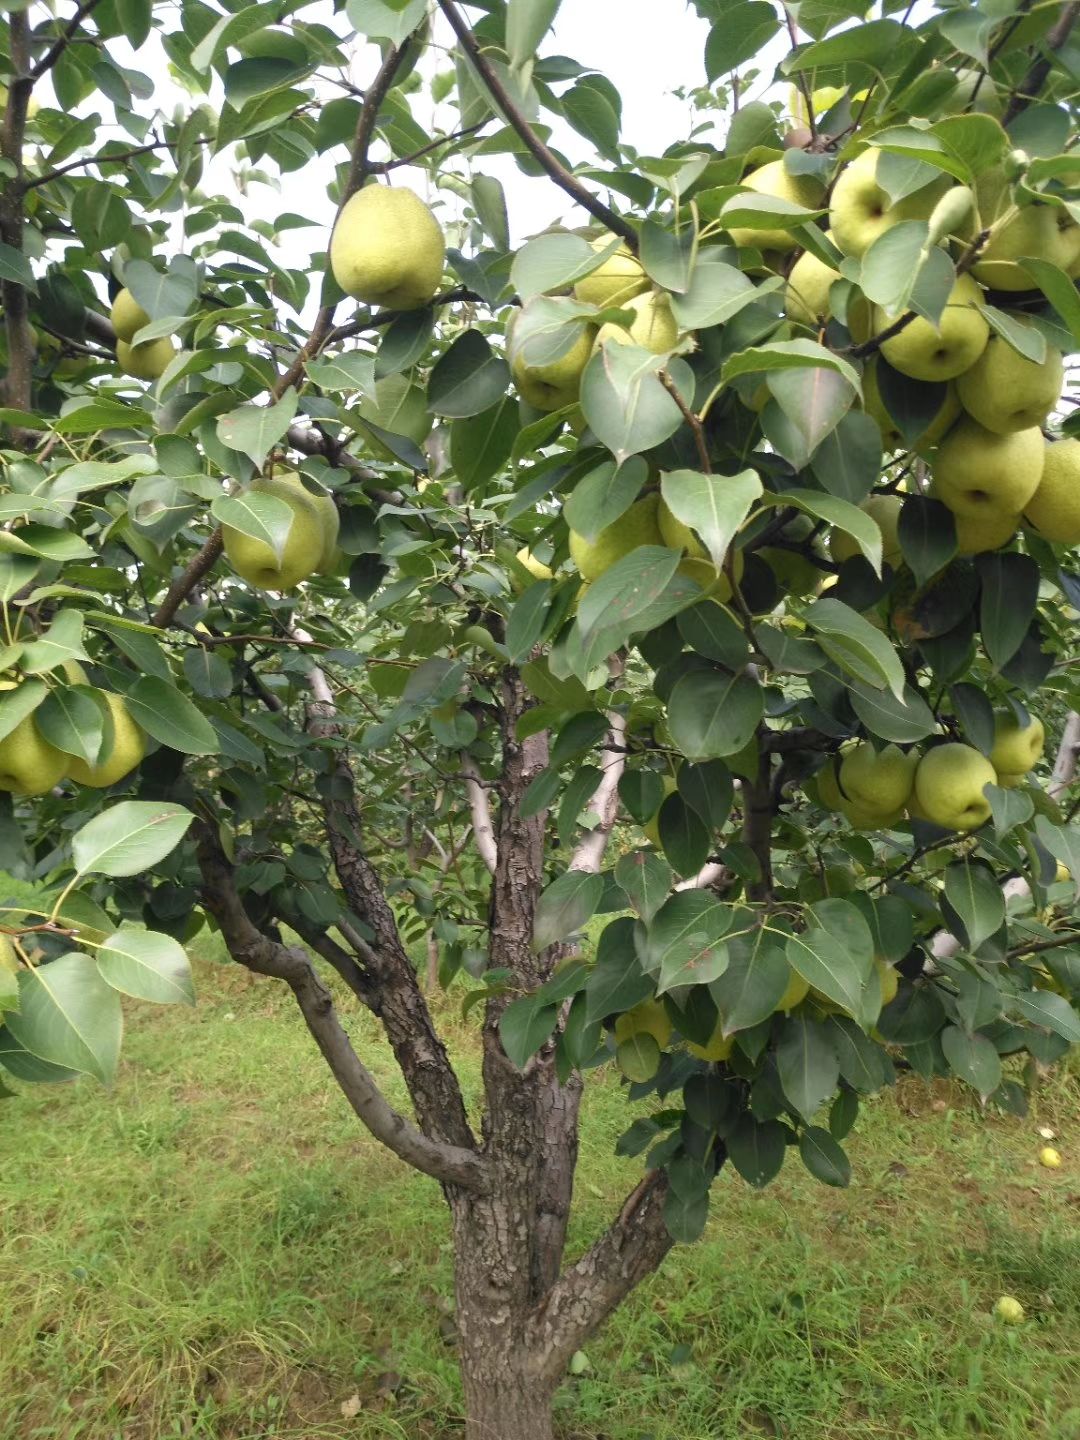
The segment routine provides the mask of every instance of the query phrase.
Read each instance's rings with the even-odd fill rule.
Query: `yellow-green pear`
[[[845,798],[839,787],[837,776],[838,770],[838,760],[836,756],[830,756],[825,765],[814,776],[813,783],[819,803],[826,809],[833,812],[838,812]]]
[[[370,184],[356,193],[344,204],[335,224],[329,247],[329,258],[335,280],[345,293],[372,306],[399,310],[412,310],[426,305],[436,293],[442,278],[445,258],[445,238],[441,227],[427,204],[411,189]]]
[[[163,337],[137,345],[132,345],[126,341],[118,339],[116,347],[117,360],[120,367],[127,375],[143,380],[157,380],[164,372],[176,353],[176,348],[171,337]]]
[[[997,550],[1009,542],[1020,528],[1022,516],[1009,514],[974,517],[970,515],[954,513],[958,555],[967,556]]]
[[[636,502],[592,541],[571,530],[569,536],[570,555],[583,579],[591,583],[596,580],[621,558],[643,545],[664,546],[657,518],[659,496],[651,494]]]
[[[112,304],[110,317],[117,340],[130,342],[139,330],[150,323],[151,318],[126,287],[118,292]]]
[[[741,184],[755,193],[779,197],[805,209],[818,209],[823,199],[824,188],[816,178],[806,175],[795,175],[787,170],[781,159],[767,163],[742,178]],[[734,245],[786,253],[798,248],[798,238],[787,229],[757,229],[741,227],[728,227],[728,232]]]
[[[585,326],[570,349],[552,363],[532,367],[526,363],[521,352],[516,353],[511,363],[511,371],[521,396],[536,409],[549,412],[564,408],[575,403],[579,396],[582,374],[592,355],[596,330],[595,326]]]
[[[990,330],[982,311],[984,300],[980,286],[967,274],[957,278],[937,328],[920,316],[881,344],[881,354],[890,365],[903,374],[920,381],[944,381],[952,379],[972,368],[987,346]],[[891,325],[895,318],[878,309],[874,316],[874,333],[879,335]]]
[[[34,796],[48,793],[68,772],[70,757],[43,739],[31,714],[24,717],[14,729],[0,741],[0,789],[21,796]]]
[[[1031,770],[1043,755],[1045,739],[1044,726],[1038,718],[1030,716],[1027,725],[1021,725],[1011,709],[995,714],[994,742],[988,759],[999,776],[1021,777]]]
[[[846,753],[839,768],[839,785],[850,803],[865,811],[889,814],[904,808],[911,794],[918,757],[915,752],[904,753],[894,743],[877,750],[868,742],[862,742]]]
[[[679,328],[671,309],[667,296],[655,291],[650,291],[636,296],[621,304],[623,309],[633,312],[634,317],[629,328],[610,322],[601,326],[595,341],[594,349],[608,342],[636,345],[658,354],[671,350],[678,341]]]
[[[690,558],[703,559],[707,557],[708,551],[691,528],[676,518],[666,503],[661,499],[658,507],[657,518],[663,544],[671,548],[684,551]]]
[[[698,1059],[712,1063],[718,1063],[729,1058],[733,1049],[736,1037],[734,1033],[726,1038],[723,1034],[723,1019],[720,1019],[708,1041],[703,1045],[690,1041],[685,1042],[687,1050]]]
[[[663,1003],[658,1000],[645,1000],[618,1017],[615,1023],[615,1039],[620,1043],[637,1034],[651,1034],[662,1050],[671,1042],[672,1026]]]
[[[779,1012],[788,1013],[803,1001],[809,993],[810,987],[808,982],[800,975],[796,971],[792,970],[785,990],[773,1010]]]
[[[885,810],[872,806],[860,805],[853,801],[844,799],[840,802],[839,811],[854,829],[865,831],[882,831],[894,828],[903,819],[904,807],[892,810]]]
[[[931,749],[919,762],[915,774],[914,797],[922,817],[946,829],[966,832],[976,829],[991,817],[991,805],[984,792],[986,784],[997,784],[997,774],[991,762],[977,750],[966,744],[951,742]]]
[[[991,289],[1008,292],[1026,292],[1037,288],[1035,280],[1018,262],[1024,257],[1041,258],[1067,271],[1080,259],[1080,228],[1064,208],[1039,204],[1023,207],[1002,224],[994,223],[991,234],[971,272],[980,283]],[[981,206],[985,188],[981,183],[977,189],[980,199],[980,214],[984,225],[991,223]],[[999,202],[1002,216],[1008,213],[1008,193],[1003,192]]]
[[[102,691],[112,717],[113,739],[111,751],[93,767],[81,758],[71,757],[68,769],[69,777],[82,785],[94,788],[105,788],[119,781],[138,765],[145,755],[146,739],[144,732],[132,718],[122,697],[112,692]]]
[[[819,327],[831,314],[829,295],[832,284],[841,279],[840,273],[820,260],[809,251],[805,251],[795,263],[788,275],[785,291],[785,309],[789,320],[815,328]]]
[[[286,472],[270,477],[261,477],[252,483],[249,491],[273,496],[284,501],[292,511],[291,523],[279,560],[269,543],[250,536],[228,525],[222,526],[225,553],[237,574],[249,583],[262,588],[281,591],[290,590],[314,573],[326,562],[329,518],[326,506],[327,497],[317,496],[305,488],[298,475]]]
[[[639,261],[625,245],[621,245],[601,263],[599,267],[574,284],[574,296],[582,302],[602,307],[620,306],[649,288],[650,282]],[[609,233],[590,241],[592,248],[598,251],[604,249],[616,238]]]
[[[912,443],[906,440],[885,405],[881,395],[878,380],[878,363],[876,357],[867,364],[862,376],[863,409],[877,424],[881,433],[883,450],[912,449],[922,453],[937,445],[961,413],[961,406],[953,383],[948,383],[939,409],[925,430]]]
[[[903,562],[903,554],[898,535],[899,516],[904,501],[900,495],[872,495],[858,507],[871,518],[882,533],[882,561],[896,570]],[[837,564],[841,564],[861,552],[855,538],[841,529],[834,529],[830,535],[829,548],[833,559]]]
[[[830,232],[837,247],[847,255],[861,257],[878,237],[902,221],[928,219],[939,199],[954,182],[945,174],[895,203],[891,203],[889,194],[877,182],[877,169],[881,152],[872,148],[861,153],[842,171],[832,190],[829,215]]]
[[[1080,544],[1080,439],[1068,438],[1059,441],[1046,443],[1044,465],[1039,485],[1034,494],[1023,507],[1025,520],[1046,540],[1070,546]]]
[[[516,553],[516,559],[527,571],[537,579],[548,580],[553,578],[553,570],[537,558],[527,546],[523,546]]]
[[[1001,519],[1023,512],[1038,489],[1043,472],[1045,448],[1041,431],[1036,427],[999,436],[968,418],[957,423],[938,448],[933,465],[932,495],[956,514],[976,519]]]
[[[1054,408],[1061,396],[1064,374],[1062,353],[1048,345],[1044,361],[1037,363],[1021,355],[1000,336],[992,334],[982,354],[972,367],[956,379],[958,398],[966,412],[986,429],[1002,434],[1039,426]]]

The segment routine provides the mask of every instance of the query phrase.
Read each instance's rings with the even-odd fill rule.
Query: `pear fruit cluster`
[[[336,504],[330,495],[309,490],[299,475],[293,472],[283,472],[276,475],[255,479],[246,493],[271,496],[285,503],[291,513],[289,527],[279,555],[270,543],[227,524],[222,526],[224,550],[235,572],[251,585],[270,590],[289,591],[314,574],[332,571],[336,560],[339,520]]]
[[[1045,441],[1041,429],[1060,399],[1064,375],[1064,355],[1041,337],[1023,312],[1010,312],[990,326],[985,289],[1020,297],[1036,284],[1021,262],[1026,257],[1040,257],[1073,274],[1080,265],[1080,226],[1066,209],[1042,202],[1016,208],[1003,169],[982,176],[973,193],[944,174],[928,172],[927,184],[894,199],[882,167],[893,158],[869,146],[840,172],[829,199],[828,238],[851,261],[860,262],[877,240],[905,221],[927,221],[939,243],[967,245],[982,228],[990,233],[969,273],[958,274],[936,325],[920,314],[895,314],[871,304],[835,269],[807,251],[791,267],[786,286],[785,311],[791,323],[819,330],[833,318],[845,324],[856,345],[877,336],[879,353],[868,360],[862,375],[864,409],[878,424],[885,450],[912,448],[930,461],[930,494],[953,513],[959,554],[968,555],[1001,548],[1025,525],[1055,544],[1080,545],[1080,440]],[[940,408],[921,435],[905,441],[881,397],[882,365],[913,381],[941,386]],[[777,160],[743,178],[748,188],[813,204],[809,195]],[[730,230],[734,242],[781,250],[771,232]],[[855,549],[848,536],[834,536],[832,552],[838,562]],[[887,523],[882,530],[887,542],[896,531]]]
[[[151,316],[139,303],[126,286],[118,292],[113,302],[110,317],[116,337],[117,359],[121,369],[133,378],[154,381],[160,378],[176,354],[176,349],[172,336],[162,336],[136,344],[133,339],[141,329],[151,323]]]
[[[667,296],[653,287],[639,260],[624,244],[616,245],[616,237],[606,233],[589,241],[594,252],[605,255],[599,264],[572,286],[575,300],[602,308],[619,308],[631,316],[625,325],[610,320],[598,326],[585,322],[573,343],[555,361],[533,363],[516,343],[513,325],[508,334],[511,372],[521,397],[536,410],[551,412],[573,406],[579,397],[583,372],[593,356],[609,344],[634,345],[658,354],[668,354],[680,341],[680,329]]]
[[[988,757],[971,745],[950,740],[920,753],[889,744],[879,749],[868,741],[856,742],[830,758],[814,779],[816,798],[825,808],[842,814],[856,830],[882,830],[892,828],[906,817],[930,822],[944,829],[966,833],[978,828],[991,818],[992,809],[984,787],[1016,788],[1043,756],[1044,729],[1041,721],[1031,715],[1021,720],[1012,709],[995,712],[994,741]]]
[[[21,797],[44,795],[66,779],[91,788],[108,788],[122,779],[140,764],[146,753],[146,735],[131,715],[122,696],[106,690],[96,690],[97,696],[108,708],[112,738],[107,751],[92,764],[57,748],[41,732],[33,712],[26,716],[0,742],[0,789]],[[82,686],[90,683],[78,662],[68,662],[62,667],[68,682]]]

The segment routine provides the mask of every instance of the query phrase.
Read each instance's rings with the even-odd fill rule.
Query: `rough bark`
[[[12,76],[0,131],[0,149],[8,171],[0,195],[0,237],[4,244],[21,253],[23,245],[23,150],[27,113],[33,82],[29,61],[30,23],[24,11],[14,9],[9,18],[9,42]],[[30,408],[34,348],[28,321],[29,310],[27,290],[13,279],[4,279],[0,284],[8,353],[8,366],[3,388],[6,404],[25,411]]]
[[[337,1016],[331,996],[303,950],[271,939],[257,928],[246,911],[235,884],[233,870],[213,826],[200,822],[197,834],[197,855],[203,882],[203,902],[217,922],[232,958],[253,972],[285,981],[293,992],[310,1033],[353,1110],[376,1139],[415,1168],[449,1185],[478,1189],[485,1183],[484,1165],[474,1150],[436,1143],[391,1108],[355,1052]]]

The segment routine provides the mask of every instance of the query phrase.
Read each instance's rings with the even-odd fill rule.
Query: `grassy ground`
[[[446,1220],[437,1187],[390,1159],[361,1133],[325,1077],[287,998],[233,970],[204,963],[195,1013],[133,1007],[125,1061],[115,1088],[25,1089],[0,1112],[0,1440],[443,1440],[458,1433],[458,1388],[448,1322],[451,1279]],[[856,1179],[846,1193],[822,1189],[794,1163],[760,1196],[731,1174],[718,1181],[707,1239],[678,1252],[589,1348],[590,1371],[565,1386],[558,1403],[564,1434],[577,1440],[733,1440],[760,1436],[812,1440],[1078,1439],[1080,1426],[1080,1082],[1062,1074],[1048,1080],[1029,1119],[980,1118],[957,1090],[909,1082],[865,1109],[851,1147]],[[581,1245],[633,1184],[638,1167],[611,1154],[628,1115],[616,1076],[598,1073],[586,1101],[575,1242]],[[371,1021],[354,1022],[368,1061],[402,1102]],[[1037,1167],[1038,1124],[1057,1130],[1066,1165],[1054,1174]],[[472,1099],[478,1074],[468,1032],[450,1020],[450,1036]],[[1020,1297],[1030,1318],[1016,1329],[992,1321],[990,1307],[1002,1292]]]

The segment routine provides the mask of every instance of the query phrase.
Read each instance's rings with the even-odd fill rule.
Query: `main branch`
[[[285,981],[293,992],[309,1030],[351,1107],[372,1135],[410,1165],[444,1183],[479,1191],[485,1187],[483,1163],[475,1151],[439,1142],[422,1133],[389,1105],[372,1076],[357,1056],[334,1008],[332,997],[303,950],[270,939],[253,924],[236,889],[233,871],[212,825],[200,823],[197,844],[204,903],[217,922],[232,958],[253,972]]]

